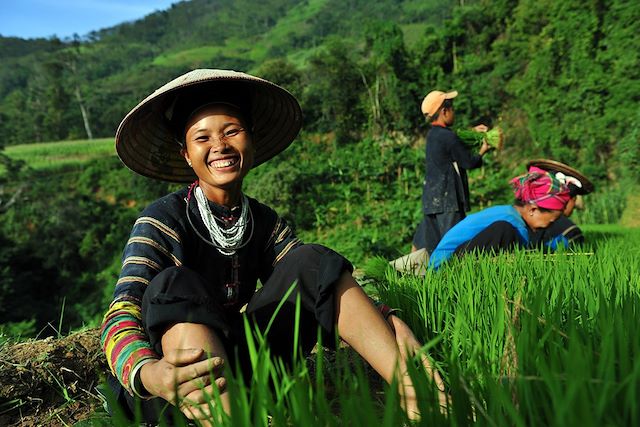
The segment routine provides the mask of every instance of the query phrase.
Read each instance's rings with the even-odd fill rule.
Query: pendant
[[[224,305],[227,306],[233,305],[237,303],[238,299],[238,284],[234,283],[229,283],[225,284],[225,292],[226,300],[227,300]]]
[[[240,265],[237,253],[232,256],[232,281],[225,284],[225,292],[226,300],[225,306],[229,306],[234,305],[238,302],[239,298],[239,288],[240,284],[239,279],[239,269]]]

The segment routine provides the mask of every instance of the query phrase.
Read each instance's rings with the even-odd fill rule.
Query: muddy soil
[[[92,415],[103,404],[94,389],[107,371],[106,362],[100,348],[98,329],[88,329],[58,339],[51,337],[41,340],[34,340],[11,345],[7,344],[0,347],[0,426],[20,426],[31,427],[71,425]]]

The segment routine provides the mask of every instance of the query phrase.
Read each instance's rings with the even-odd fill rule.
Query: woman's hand
[[[419,353],[422,347],[421,343],[417,339],[408,325],[397,316],[391,314],[387,320],[394,332],[397,344],[402,358],[407,360]],[[424,368],[427,373],[432,379],[438,389],[439,401],[442,410],[446,415],[446,408],[451,399],[446,393],[444,383],[438,371],[432,365],[427,355],[423,353],[421,356],[421,361]]]
[[[140,379],[145,389],[151,394],[159,397],[179,407],[182,412],[190,419],[199,419],[208,418],[211,414],[209,403],[214,397],[213,386],[217,387],[220,392],[224,391],[227,382],[222,375],[224,360],[220,357],[205,358],[206,356],[202,349],[180,349],[168,352],[162,359],[145,364],[140,370]]]

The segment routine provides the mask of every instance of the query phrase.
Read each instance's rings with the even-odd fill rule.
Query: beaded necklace
[[[221,227],[218,222],[223,222],[212,213],[208,200],[199,186],[195,188],[194,194],[200,214],[213,242],[220,253],[227,256],[231,256],[242,246],[244,234],[248,224],[248,213],[250,212],[248,200],[244,194],[242,194],[241,213],[238,219],[230,227],[226,228]]]
[[[218,222],[225,224],[225,220],[216,217],[211,210],[208,201],[197,181],[190,186],[186,201],[185,214],[189,223],[194,231],[203,241],[217,249],[221,254],[231,258],[231,276],[229,282],[225,283],[225,294],[227,301],[224,305],[231,306],[237,303],[239,296],[239,289],[240,285],[239,274],[240,265],[237,251],[248,244],[254,233],[254,221],[247,197],[242,193],[242,205],[240,217],[232,226],[225,229],[219,226]],[[194,225],[189,214],[189,203],[192,194],[194,194],[203,223],[209,232],[211,240],[202,235]],[[247,239],[243,239],[248,225],[252,225]]]

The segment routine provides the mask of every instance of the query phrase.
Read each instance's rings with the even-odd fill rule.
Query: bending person
[[[501,205],[488,208],[467,217],[446,233],[429,259],[429,268],[437,269],[454,255],[461,255],[473,251],[498,252],[512,250],[516,247],[529,247],[529,232],[546,228],[561,216],[570,198],[569,189],[553,175],[534,167],[526,174],[515,178],[511,181],[515,197],[514,205]]]
[[[343,256],[323,246],[302,243],[278,213],[242,192],[243,179],[254,167],[272,158],[291,144],[301,127],[302,113],[297,100],[286,90],[265,80],[242,73],[224,70],[194,70],[169,82],[142,101],[122,121],[116,135],[116,151],[126,166],[145,177],[191,184],[152,203],[139,215],[124,250],[122,271],[115,288],[113,300],[103,319],[101,341],[112,375],[109,382],[120,401],[134,413],[136,405],[141,405],[144,423],[172,423],[169,404],[177,406],[185,416],[208,425],[210,396],[218,390],[223,411],[230,413],[231,403],[222,366],[240,367],[246,379],[252,375],[243,324],[245,318],[264,331],[281,299],[295,286],[266,335],[272,353],[288,361],[294,353],[293,343],[298,342],[303,352],[309,352],[316,343],[318,328],[323,332],[325,345],[332,345],[336,333],[354,349],[389,383],[397,379],[407,414],[416,416],[417,404],[411,380],[406,373],[406,360],[419,346],[409,327],[387,310],[379,311],[351,276],[352,266]],[[299,329],[294,325],[296,297],[302,302]],[[259,279],[263,286],[255,290]]]
[[[570,199],[565,208],[562,215],[548,227],[540,230],[534,231],[530,234],[530,246],[535,247],[540,247],[554,252],[560,246],[567,248],[573,245],[584,243],[584,237],[582,231],[573,221],[569,219],[575,208],[581,208],[582,204],[582,196],[586,195],[594,191],[594,185],[586,176],[579,171],[563,163],[552,160],[544,159],[538,159],[528,162],[527,167],[529,171],[533,168],[537,168],[542,169],[552,174],[560,181],[566,184],[569,189]]]

